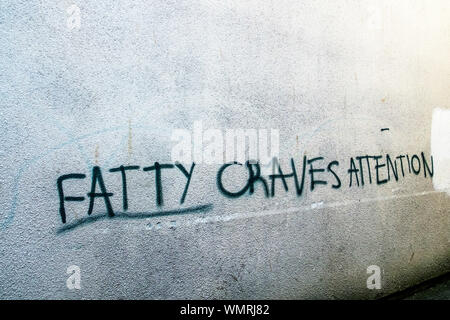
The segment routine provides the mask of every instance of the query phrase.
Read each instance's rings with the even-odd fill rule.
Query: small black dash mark
[[[381,132],[385,131],[389,131],[389,128],[383,128],[382,127]]]

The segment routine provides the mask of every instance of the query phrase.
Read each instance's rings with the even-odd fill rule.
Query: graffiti
[[[415,175],[419,175],[422,169],[425,179],[427,176],[427,171],[430,177],[432,177],[434,172],[433,157],[430,155],[431,169],[425,158],[423,151],[421,154],[421,159],[416,154],[411,157],[407,154],[398,156],[393,158],[388,154],[386,154],[384,164],[382,155],[374,156],[361,156],[355,157],[359,164],[359,170],[356,166],[353,158],[350,159],[350,167],[348,170],[350,177],[349,187],[352,187],[353,175],[356,182],[357,186],[364,186],[364,174],[367,174],[369,179],[369,183],[372,184],[372,176],[370,162],[375,162],[374,168],[375,172],[376,184],[383,184],[391,181],[391,173],[397,182],[399,179],[399,167],[401,170],[402,177],[405,177],[406,165],[410,174],[413,172]],[[384,170],[385,175],[385,179],[381,179]],[[405,168],[403,160],[406,160]],[[366,170],[364,170],[364,164],[366,164]]]
[[[180,209],[169,210],[165,210],[150,212],[114,212],[114,216],[109,217],[106,213],[98,215],[84,217],[75,221],[71,223],[65,223],[62,227],[58,229],[57,233],[61,233],[72,230],[79,226],[89,224],[98,221],[106,219],[117,219],[121,220],[138,219],[144,219],[148,218],[169,216],[189,214],[199,212],[207,212],[213,209],[213,204],[206,204]]]
[[[107,191],[104,181],[101,169],[99,166],[94,166],[92,170],[91,191],[87,195],[89,198],[89,206],[87,214],[91,215],[93,211],[95,200],[97,198],[103,198],[105,205],[107,214],[111,217],[114,216],[114,211],[112,207],[110,199],[114,194]],[[163,205],[162,170],[163,169],[169,169],[178,168],[187,179],[183,194],[180,200],[180,204],[183,204],[187,193],[195,165],[195,163],[192,164],[189,173],[182,164],[177,163],[173,164],[162,164],[155,162],[153,166],[145,167],[141,170],[146,171],[155,171],[156,197],[156,203],[158,207]],[[85,179],[87,175],[79,173],[72,173],[70,174],[62,175],[57,180],[57,185],[60,203],[59,210],[62,222],[66,224],[66,217],[65,202],[70,201],[84,201],[86,197],[78,196],[66,196],[63,187],[63,182],[72,179]],[[123,166],[110,169],[109,172],[120,172],[122,179],[122,188],[123,210],[128,211],[128,197],[126,171],[131,170],[138,170],[140,166]],[[97,183],[101,191],[96,193]]]
[[[222,166],[219,171],[217,177],[217,184],[220,191],[225,195],[232,198],[239,197],[246,193],[247,189],[250,195],[254,193],[256,182],[260,182],[264,189],[264,193],[266,197],[269,197],[269,185],[267,180],[271,181],[270,196],[275,197],[275,185],[276,179],[280,179],[283,184],[285,191],[290,191],[285,178],[293,178],[297,196],[302,195],[305,182],[305,174],[307,165],[309,166],[310,184],[311,191],[313,191],[316,185],[323,184],[327,184],[327,181],[317,179],[315,174],[326,171],[324,170],[326,169],[314,167],[313,163],[325,159],[322,157],[318,157],[306,160],[308,159],[304,155],[303,160],[301,179],[299,183],[299,181],[295,164],[294,159],[290,159],[292,173],[284,174],[278,162],[274,159],[273,163],[277,168],[278,174],[274,174],[268,175],[268,179],[262,177],[259,163],[252,163],[248,160],[245,165],[248,170],[248,180],[246,185],[239,191],[234,193],[229,191],[223,186],[222,179],[225,169],[232,165],[238,165],[242,166],[242,164],[237,162],[229,163]],[[335,188],[339,188],[341,184],[340,179],[333,170],[332,166],[340,164],[336,161],[331,161],[327,166],[327,171],[331,173],[335,178],[337,182],[331,187]]]
[[[235,162],[224,164],[219,170],[217,176],[217,181],[218,189],[225,195],[232,198],[236,198],[246,194],[247,190],[250,195],[254,193],[256,183],[262,186],[264,193],[266,197],[275,197],[275,184],[278,178],[281,182],[285,191],[290,191],[287,182],[288,177],[293,179],[297,196],[301,196],[305,187],[306,171],[309,178],[309,183],[310,191],[314,191],[319,185],[326,185],[331,183],[331,189],[337,189],[341,188],[342,184],[341,178],[337,171],[337,167],[341,164],[336,160],[325,162],[324,157],[318,157],[310,158],[303,156],[302,167],[300,179],[294,159],[290,158],[291,173],[284,174],[281,167],[277,161],[273,161],[276,168],[277,174],[268,175],[267,179],[260,174],[260,167],[258,163],[252,163],[248,161],[244,164],[248,172],[248,179],[246,185],[240,190],[236,192],[231,192],[225,188],[222,182],[223,176],[227,168],[233,165],[243,166],[241,163]],[[386,183],[394,179],[398,182],[401,172],[401,177],[405,177],[405,173],[413,173],[418,176],[422,170],[425,178],[428,176],[432,177],[434,172],[433,157],[430,156],[430,165],[427,161],[422,151],[420,159],[418,155],[411,156],[407,155],[400,155],[394,158],[387,154],[384,157],[380,155],[370,155],[351,157],[349,161],[350,165],[347,174],[349,182],[349,187],[355,184],[359,187],[363,187],[369,180],[369,184],[375,183],[378,185]]]
[[[328,161],[323,157],[315,157],[311,158],[305,155],[301,161],[297,161],[292,157],[289,162],[289,169],[282,167],[277,158],[272,159],[273,170],[271,175],[262,175],[259,161],[248,161],[241,163],[235,161],[221,165],[216,174],[216,182],[218,191],[224,196],[230,198],[238,198],[244,195],[251,195],[260,190],[266,198],[276,197],[276,184],[280,182],[285,192],[289,192],[290,186],[294,188],[294,194],[298,197],[302,196],[306,187],[312,192],[321,186],[333,189],[340,189],[348,179],[348,188],[363,187],[368,184],[382,185],[392,181],[398,182],[402,178],[409,174],[417,176],[422,173],[424,178],[433,177],[434,172],[433,157],[427,158],[422,151],[419,155],[402,154],[394,157],[388,154],[384,155],[369,155],[350,157],[348,161],[348,170],[339,170],[342,162],[335,160]],[[141,168],[137,165],[121,166],[109,169],[109,173],[120,173],[122,185],[122,212],[116,212],[110,202],[115,193],[109,192],[103,178],[102,169],[98,166],[92,167],[90,191],[86,193],[88,200],[87,216],[72,223],[65,225],[60,231],[70,230],[79,225],[106,218],[137,219],[157,216],[181,214],[208,210],[212,210],[212,204],[203,205],[166,211],[142,212],[128,213],[129,201],[127,182],[127,171],[136,171],[153,173],[155,182],[155,197],[157,209],[164,205],[163,171],[177,169],[185,179],[184,189],[179,201],[180,206],[187,198],[196,163],[192,163],[188,171],[184,165],[177,162],[173,163],[162,163],[156,162],[152,165]],[[83,196],[66,195],[64,188],[64,183],[70,180],[74,181],[86,179],[86,175],[82,173],[71,173],[60,176],[57,180],[57,187],[59,198],[59,212],[62,223],[67,224],[66,202],[81,202],[87,199]],[[232,166],[240,170],[239,175],[244,182],[239,182],[238,189],[225,183],[228,171]],[[104,215],[92,217],[96,199],[103,200],[106,211]]]

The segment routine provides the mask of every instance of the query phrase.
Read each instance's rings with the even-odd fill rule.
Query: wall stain
[[[130,158],[131,156],[133,151],[132,142],[132,135],[131,120],[129,120],[128,137],[128,159],[130,162]]]
[[[94,155],[94,162],[97,166],[98,164],[99,152],[99,148],[98,143],[95,148]]]

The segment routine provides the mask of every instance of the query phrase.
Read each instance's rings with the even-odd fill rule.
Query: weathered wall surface
[[[0,255],[0,298],[377,298],[450,270],[449,227],[450,150],[450,5],[449,1],[217,1],[213,0],[153,1],[3,1],[0,7],[1,204]],[[291,157],[295,164],[299,182],[304,181],[302,193],[298,196],[293,175],[286,178],[287,192],[281,179],[275,178],[275,191],[272,197],[272,178],[263,176],[269,187],[267,196],[261,178],[241,196],[227,197],[220,189],[216,176],[222,165],[197,161],[182,205],[180,201],[188,179],[178,166],[161,172],[162,202],[157,206],[156,170],[143,171],[156,163],[173,164],[174,131],[182,128],[194,133],[194,123],[201,123],[204,129],[271,129],[279,131],[279,161],[285,175],[292,172]],[[105,200],[98,196],[88,217],[93,168],[99,166],[114,216],[108,219]],[[236,165],[227,167],[222,177],[223,187],[235,193],[247,184],[248,168]],[[63,181],[65,197],[84,197],[84,201],[65,201],[66,223],[62,223],[57,178],[73,172],[87,177]],[[127,171],[128,210],[124,211],[121,173],[108,171],[121,165],[135,165],[140,169]],[[381,267],[381,289],[368,290],[366,283],[370,264]],[[70,290],[66,285],[68,266],[80,266],[81,289]],[[374,158],[369,158],[372,184],[356,156],[381,156],[378,171]],[[406,167],[396,180],[385,155]],[[312,165],[325,171],[310,173],[311,164],[303,164],[304,155],[308,161],[321,156]],[[311,188],[313,179],[328,182]]]

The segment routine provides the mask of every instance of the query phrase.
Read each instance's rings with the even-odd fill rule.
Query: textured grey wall
[[[450,270],[449,226],[450,150],[450,4],[448,0],[420,1],[230,1],[226,0],[128,1],[81,1],[12,1],[0,3],[1,184],[0,275],[0,298],[377,298]],[[287,179],[288,193],[277,180],[275,197],[266,197],[259,182],[254,193],[233,199],[219,193],[215,178],[220,165],[197,164],[183,205],[179,203],[187,179],[176,169],[163,171],[164,206],[155,206],[155,173],[138,170],[128,173],[129,212],[139,214],[209,205],[201,210],[158,217],[101,219],[65,230],[61,227],[87,217],[88,201],[66,203],[67,224],[61,222],[56,181],[62,174],[83,173],[88,178],[68,181],[63,189],[69,196],[85,196],[90,190],[92,166],[100,166],[115,212],[122,211],[121,175],[107,171],[120,165],[152,166],[154,162],[171,163],[172,135],[175,129],[192,130],[195,121],[202,121],[204,128],[227,129],[247,128],[279,130],[279,160],[286,174],[290,172],[290,158],[294,159],[301,173],[303,155],[340,161],[335,168],[343,186],[333,189],[333,175],[320,173],[329,183],[311,190],[308,170],[303,194],[297,197],[292,178]],[[434,178],[409,173],[380,185],[374,183],[349,187],[349,160],[357,155],[420,155],[434,159]],[[367,267],[375,264],[382,269],[382,289],[367,290]],[[81,290],[68,290],[66,268],[76,264],[81,270]],[[237,191],[245,182],[246,171],[227,171],[226,186]],[[105,216],[105,203],[96,199],[93,217]],[[76,19],[73,3],[80,9],[79,26]]]

